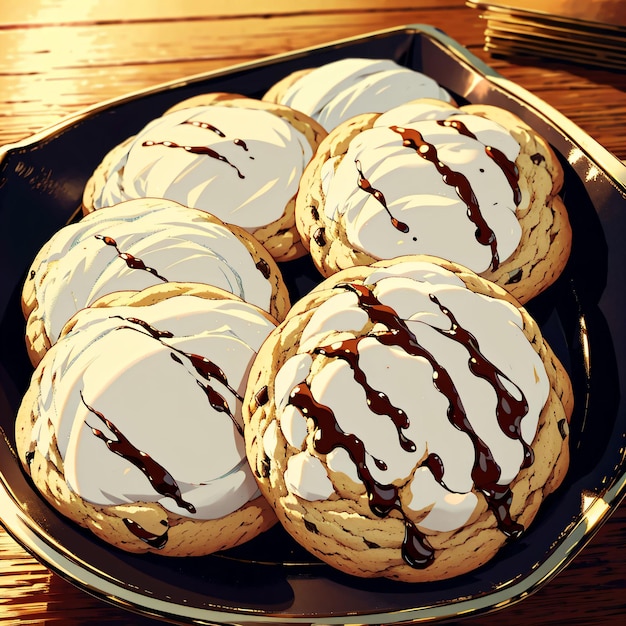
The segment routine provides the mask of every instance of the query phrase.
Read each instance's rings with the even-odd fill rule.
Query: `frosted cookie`
[[[162,197],[214,214],[225,222],[238,225],[254,235],[270,252],[275,259],[285,261],[306,254],[294,225],[294,199],[303,170],[326,132],[308,116],[285,106],[268,103],[234,94],[212,93],[192,98],[179,103],[107,154],[86,185],[83,200],[83,212],[88,212],[138,197]]]
[[[329,132],[341,123],[354,116],[364,113],[380,113],[409,101],[420,98],[433,98],[451,102],[450,94],[434,80],[422,73],[402,66],[388,59],[347,58],[309,69],[294,72],[273,85],[262,98],[267,101],[283,104],[306,113],[318,122]]]
[[[565,205],[558,194],[563,184],[563,170],[548,143],[512,113],[490,105],[469,105],[458,108],[436,100],[417,100],[381,114],[364,114],[337,127],[323,142],[303,176],[296,209],[297,226],[318,268],[326,276],[343,268],[407,254],[432,254],[461,264],[510,291],[522,304],[552,284],[564,269],[571,249],[571,230]]]
[[[16,443],[19,459],[43,496],[59,511],[106,542],[130,552],[154,552],[169,556],[203,555],[238,545],[273,525],[277,519],[260,493],[246,460],[242,430],[241,401],[246,385],[249,367],[261,344],[277,323],[268,314],[222,290],[195,284],[168,283],[137,292],[121,292],[106,297],[73,317],[58,340],[36,368],[16,419]]]
[[[322,560],[347,573],[363,577],[385,577],[410,582],[441,580],[468,572],[490,560],[506,542],[522,534],[534,518],[544,498],[560,484],[569,465],[568,426],[574,402],[569,377],[528,314],[507,292],[458,265],[425,256],[411,256],[340,271],[294,305],[285,321],[267,338],[252,367],[243,409],[248,457],[263,493],[274,506],[279,520],[293,537]]]
[[[105,294],[122,290],[140,290],[152,285],[174,281],[205,283],[221,288],[269,312],[277,319],[283,319],[290,305],[288,292],[275,261],[258,241],[241,228],[225,224],[210,214],[161,199],[140,199],[126,202],[86,216],[80,222],[68,225],[53,235],[41,249],[32,264],[23,288],[22,307],[27,320],[26,343],[33,364],[37,363],[46,351],[57,339],[63,327],[73,314]]]

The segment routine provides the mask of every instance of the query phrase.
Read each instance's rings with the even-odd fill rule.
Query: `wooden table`
[[[493,59],[482,50],[484,26],[477,11],[466,7],[461,0],[306,0],[296,3],[290,0],[219,2],[149,0],[92,2],[80,0],[24,0],[0,5],[0,145],[19,140],[88,105],[172,79],[383,28],[414,23],[425,23],[437,26],[503,74],[554,106],[621,159],[626,159],[626,74],[534,59]],[[621,624],[626,614],[626,573],[624,545],[626,538],[626,505],[622,505],[569,567],[531,597],[505,611],[468,620],[468,624]],[[110,606],[83,593],[38,563],[0,528],[0,624],[160,624]]]

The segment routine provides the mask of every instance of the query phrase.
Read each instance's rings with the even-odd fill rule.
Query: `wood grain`
[[[560,63],[536,62],[531,58],[493,58],[483,51],[483,23],[478,12],[465,6],[462,0],[305,0],[296,4],[292,0],[220,2],[152,0],[86,2],[82,0],[24,0],[0,5],[0,144],[17,141],[87,106],[160,83],[254,59],[385,28],[414,23],[427,23],[440,28],[506,77],[523,86],[568,117],[618,157],[626,160],[626,74]],[[501,612],[464,620],[462,624],[561,625],[622,624],[626,615],[624,547],[626,540],[626,505],[622,505],[569,567],[531,597]],[[40,564],[14,542],[0,526],[0,625],[20,624],[86,625],[91,624],[145,625],[162,623],[113,607],[82,592]]]
[[[235,3],[197,2],[132,2],[128,8],[119,0],[95,3],[28,0],[20,4],[4,5],[0,17],[0,143],[14,142],[87,106],[166,81],[238,63],[385,28],[414,23],[429,23],[443,30],[504,75],[550,103],[621,158],[626,158],[626,134],[614,131],[615,115],[626,115],[626,75],[601,70],[580,72],[577,67],[560,64],[533,66],[527,59],[497,60],[482,52],[484,25],[476,12],[453,0],[438,3],[433,0],[379,2],[371,1],[299,2],[297,12],[284,0],[274,3],[248,1]]]

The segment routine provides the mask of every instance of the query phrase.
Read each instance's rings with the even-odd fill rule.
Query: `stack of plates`
[[[623,0],[599,0],[584,2],[577,0],[511,0],[496,3],[467,0],[468,6],[480,9],[482,18],[486,20],[485,37],[485,50],[497,55],[524,55],[568,61],[610,69],[626,70],[626,13]]]

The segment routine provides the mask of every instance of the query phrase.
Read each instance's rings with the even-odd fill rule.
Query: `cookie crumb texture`
[[[525,310],[502,289],[458,265],[417,255],[345,270],[328,279],[299,303],[263,345],[252,368],[243,408],[248,459],[262,491],[272,504],[281,523],[296,540],[322,560],[347,573],[363,577],[384,577],[409,582],[441,580],[468,572],[489,561],[506,542],[521,535],[534,518],[544,498],[561,483],[569,463],[567,426],[573,408],[570,379]]]

